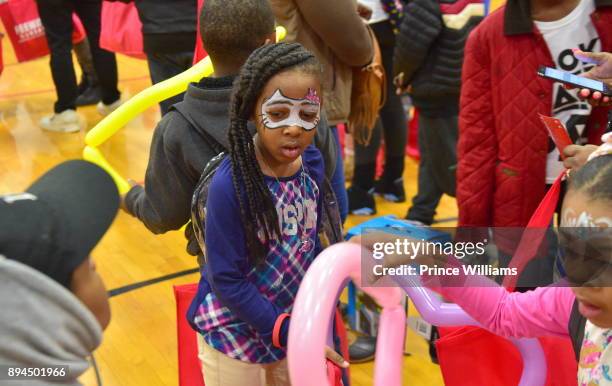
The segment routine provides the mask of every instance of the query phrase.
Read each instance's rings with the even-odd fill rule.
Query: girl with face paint
[[[466,285],[441,287],[439,279],[423,277],[423,283],[439,292],[447,299],[460,305],[466,312],[487,329],[501,336],[509,338],[530,338],[544,336],[570,337],[579,364],[578,385],[612,385],[612,147],[604,144],[583,167],[571,174],[567,193],[563,202],[561,225],[558,230],[559,238],[559,251],[567,276],[563,283],[522,293],[516,292],[511,293],[485,277],[473,276],[462,278]],[[386,266],[397,266],[408,262],[393,255]],[[380,240],[385,238],[370,235],[367,240]],[[363,244],[363,239],[354,241]],[[430,262],[424,258],[423,262]]]
[[[322,247],[318,238],[325,188],[323,159],[312,143],[322,108],[320,76],[320,66],[313,55],[298,44],[279,43],[260,47],[249,57],[235,83],[230,107],[229,154],[220,164],[210,184],[206,206],[205,235],[206,262],[196,297],[191,307],[197,309],[190,321],[198,331],[203,374],[206,385],[238,386],[289,385],[285,350],[290,320],[289,314],[303,276]],[[334,351],[328,348],[328,357],[342,366],[349,365]]]

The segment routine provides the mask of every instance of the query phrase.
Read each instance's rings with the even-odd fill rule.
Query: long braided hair
[[[238,198],[242,222],[244,224],[247,246],[255,265],[262,263],[266,255],[266,246],[274,237],[281,238],[281,229],[274,202],[256,158],[253,138],[247,126],[248,120],[253,116],[259,96],[269,79],[279,73],[289,70],[320,77],[321,67],[314,55],[297,43],[278,43],[263,46],[255,50],[248,58],[234,84],[230,106],[229,151],[231,159],[233,184]],[[262,229],[263,242],[259,240],[258,233]]]

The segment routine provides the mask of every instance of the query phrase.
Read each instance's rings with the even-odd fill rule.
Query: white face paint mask
[[[320,100],[315,90],[310,87],[307,94],[303,99],[294,99],[284,96],[278,88],[273,95],[264,102],[261,107],[261,115],[264,126],[269,129],[275,129],[283,127],[294,126],[300,127],[307,131],[315,129],[320,119]]]
[[[590,227],[594,228],[602,226],[612,228],[612,219],[604,216],[604,217],[593,218],[593,216],[589,213],[584,211],[577,215],[575,211],[571,208],[568,208],[565,212],[562,218],[561,225],[565,227]]]

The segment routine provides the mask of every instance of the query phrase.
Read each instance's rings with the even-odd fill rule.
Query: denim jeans
[[[338,132],[336,126],[329,127],[332,132],[338,149],[336,166],[335,171],[332,177],[331,184],[338,201],[342,223],[344,224],[348,214],[348,200],[345,183],[345,179],[342,155],[343,151],[340,147]]]

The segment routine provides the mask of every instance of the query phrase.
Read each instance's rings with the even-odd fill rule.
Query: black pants
[[[442,117],[428,117],[422,114],[419,117],[418,139],[420,154],[420,159],[418,177],[418,193],[412,200],[412,205],[407,214],[407,219],[420,221],[426,224],[432,224],[439,201],[444,193],[455,196],[456,149],[458,130],[458,116]]]
[[[72,12],[76,12],[83,24],[89,40],[94,67],[99,79],[102,101],[107,104],[115,102],[120,96],[117,86],[118,77],[116,59],[114,53],[101,49],[99,45],[101,18],[101,0],[37,0],[39,14],[46,33],[47,40],[51,53],[50,65],[57,96],[54,110],[57,114],[68,109],[75,109],[75,101],[78,94],[76,77],[71,53],[73,28],[72,21]]]
[[[407,135],[407,129],[405,112],[399,96],[395,94],[395,88],[393,84],[393,54],[395,43],[395,36],[389,21],[385,20],[371,25],[381,49],[381,55],[387,78],[387,88],[386,103],[380,111],[379,118],[373,130],[371,140],[368,146],[355,144],[355,170],[352,184],[368,191],[373,185],[374,181],[376,157],[384,133],[385,142],[385,165],[383,178],[391,182],[402,176],[404,167],[404,157]]]
[[[166,53],[147,53],[147,60],[149,68],[151,80],[153,84],[161,82],[185,71],[192,66],[193,56],[193,51],[188,52]],[[184,96],[184,92],[160,102],[160,107],[162,116],[166,114],[171,106],[174,104],[182,101]]]

